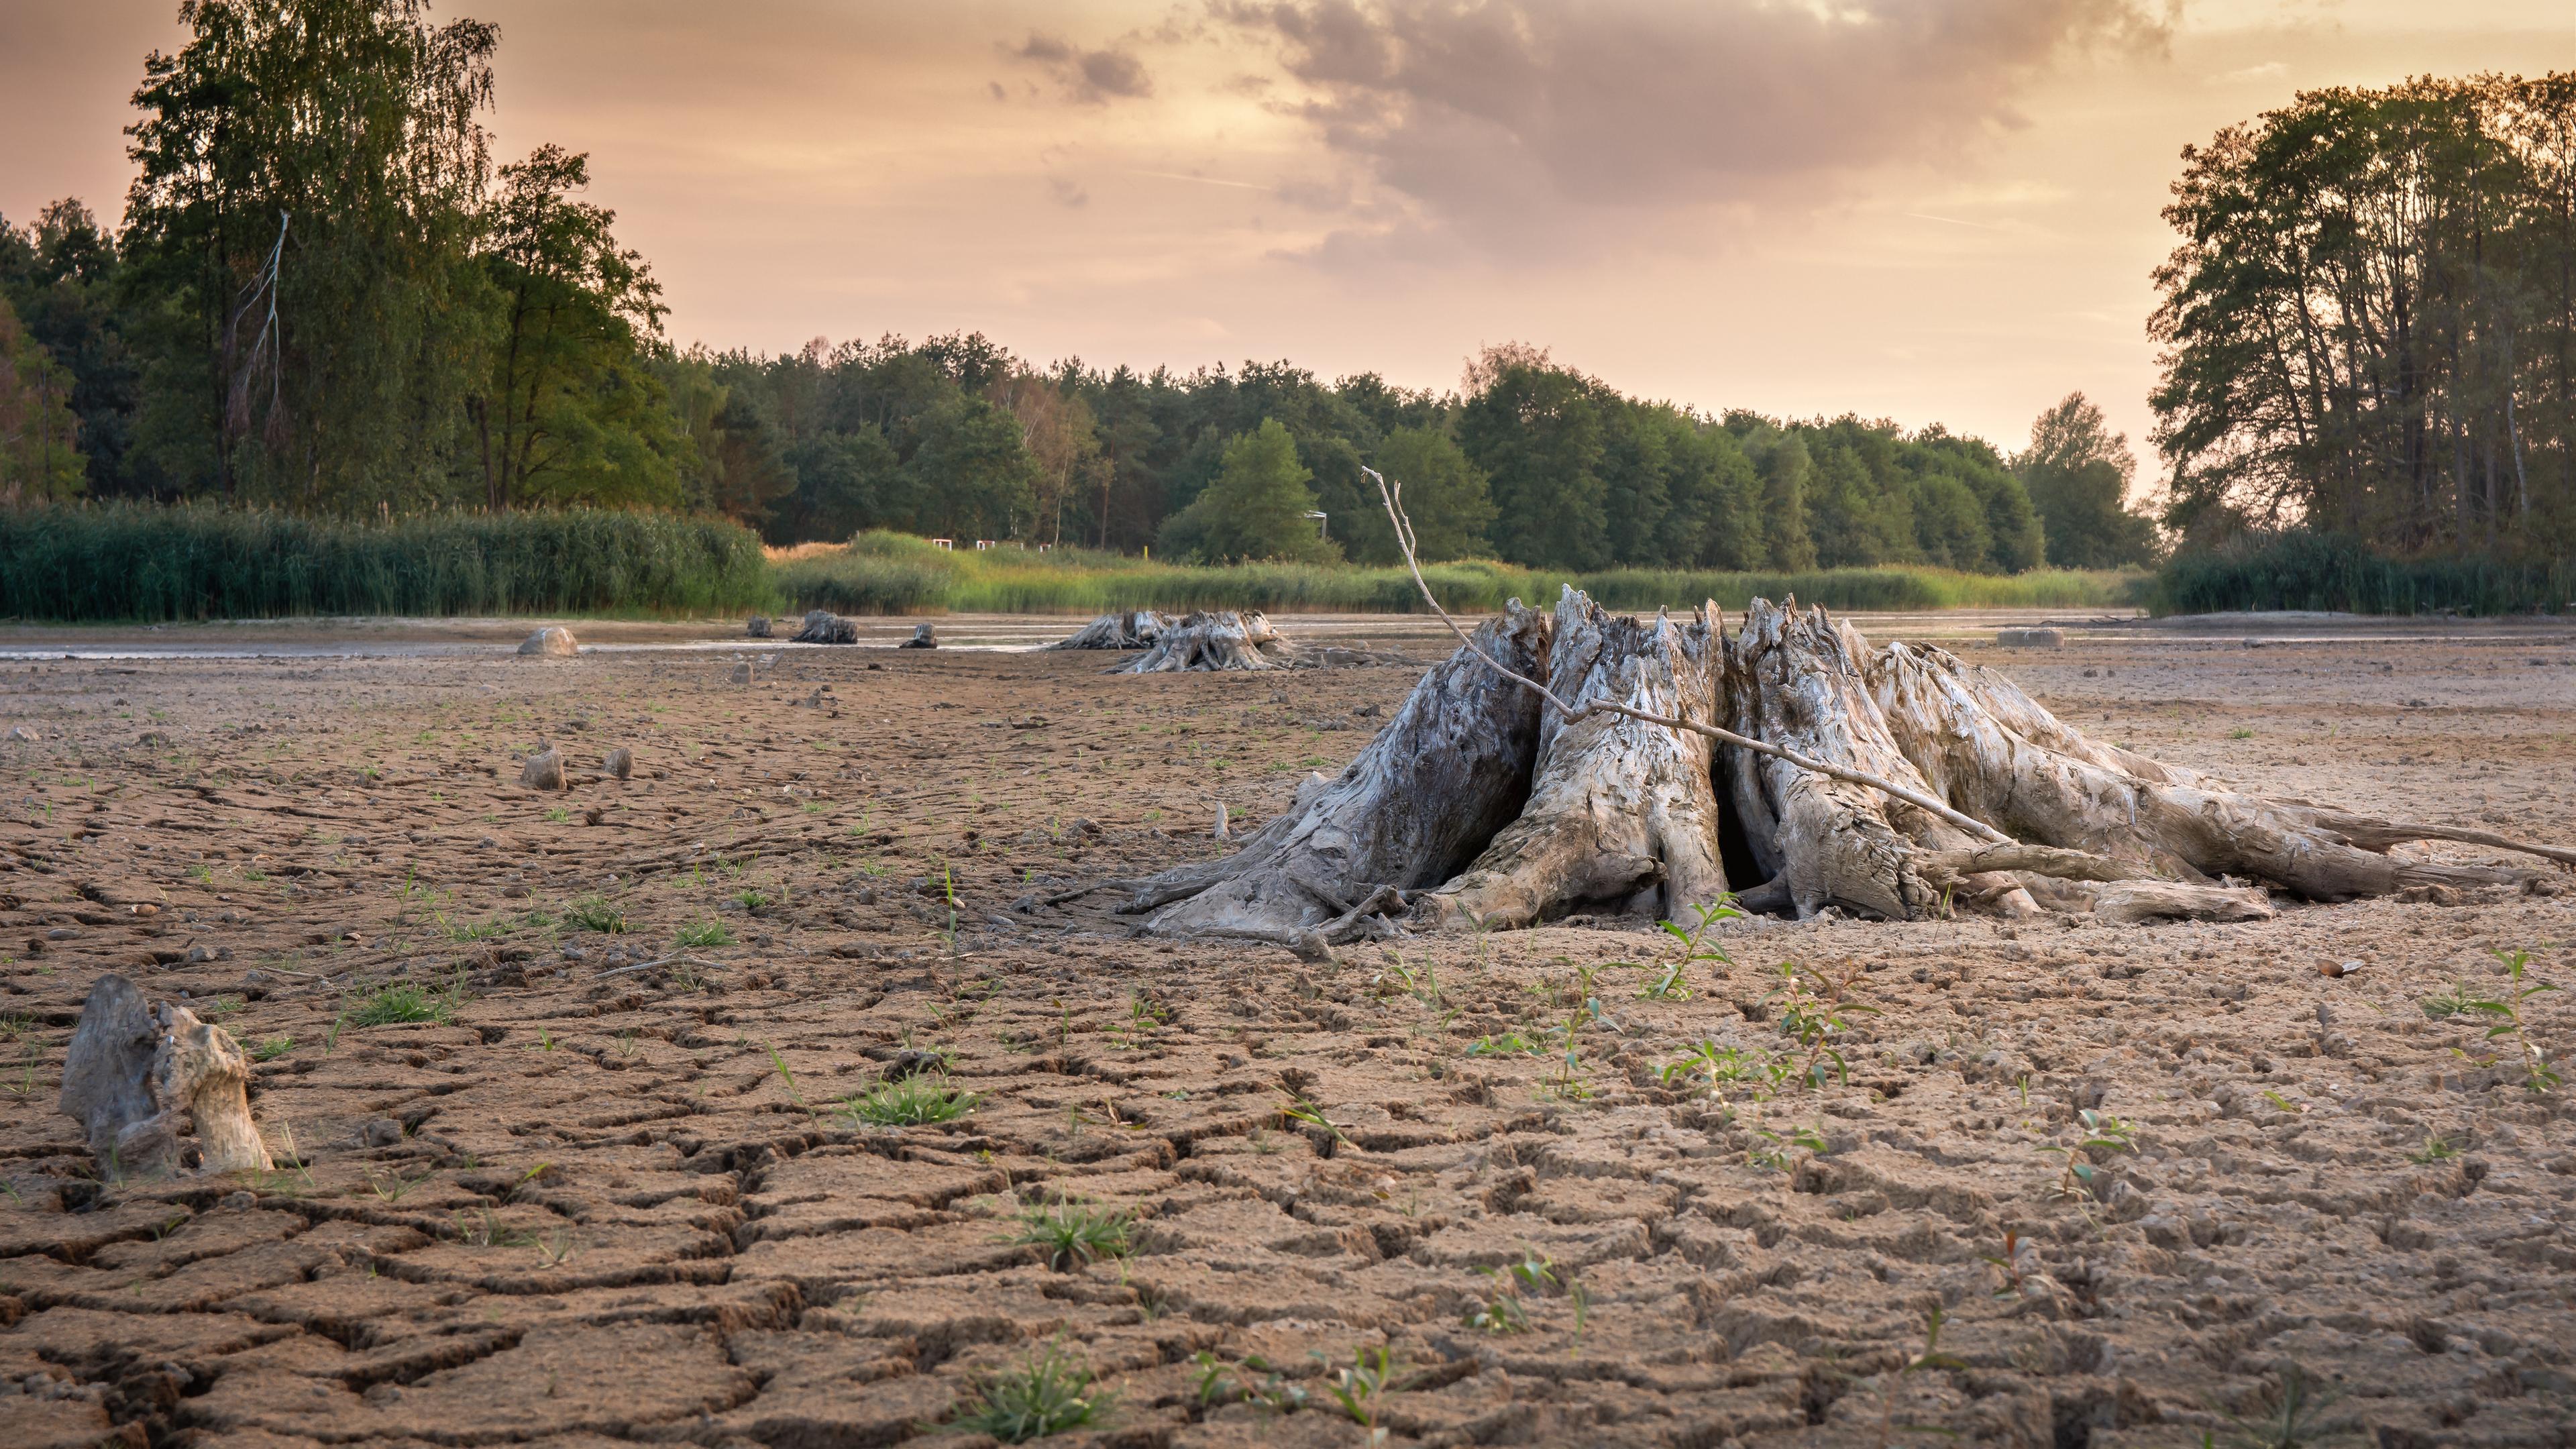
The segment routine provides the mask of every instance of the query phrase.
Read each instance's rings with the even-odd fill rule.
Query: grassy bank
[[[943,553],[910,536],[868,533],[844,549],[803,549],[778,560],[779,587],[797,606],[853,614],[980,612],[1092,614],[1118,608],[1257,608],[1280,612],[1416,612],[1422,605],[1413,581],[1403,569],[1263,564],[1211,567],[1172,564],[1078,550]],[[1443,606],[1460,611],[1491,611],[1513,596],[1544,604],[1569,582],[1613,609],[1685,608],[1708,598],[1735,609],[1757,595],[1852,609],[1927,609],[1968,606],[2097,607],[2133,602],[2142,574],[2053,570],[1998,577],[1924,568],[1837,569],[1789,573],[1626,570],[1571,575],[1480,561],[1433,565],[1424,570]]]
[[[909,536],[871,532],[845,547],[812,546],[766,555],[749,531],[723,521],[609,510],[428,515],[382,522],[314,518],[261,510],[115,505],[0,509],[0,617],[37,621],[172,621],[309,616],[701,615],[824,608],[847,614],[1038,613],[1089,615],[1117,608],[1259,608],[1279,612],[1416,612],[1422,604],[1403,569],[1262,564],[1205,568],[1082,550],[945,552]],[[1756,595],[1855,609],[1932,609],[1968,606],[2096,607],[2134,602],[2143,575],[2042,570],[2010,577],[1906,567],[1755,573],[1618,570],[1577,576],[1480,561],[1437,564],[1426,571],[1445,607],[1488,612],[1512,597],[1545,604],[1570,582],[1613,609],[1686,608],[1708,598],[1735,609]]]
[[[2478,615],[2564,611],[2576,597],[2576,561],[2511,562],[2477,558],[2389,558],[2348,536],[2293,532],[2247,539],[2207,552],[2180,556],[2168,562],[2151,583],[2147,602],[2159,614],[2191,614],[2256,610],[2313,610],[2393,615],[2451,612]]]
[[[168,621],[320,615],[464,616],[542,614],[709,614],[776,606],[774,577],[753,533],[730,523],[650,513],[592,510],[495,515],[441,513],[378,523],[327,519],[264,511],[187,506],[105,505],[0,510],[0,617],[50,621]]]

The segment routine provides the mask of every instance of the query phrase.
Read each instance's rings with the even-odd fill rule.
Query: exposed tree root
[[[1458,872],[1523,806],[1539,731],[1539,702],[1465,653],[1429,670],[1388,725],[1337,777],[1310,776],[1290,809],[1255,831],[1234,854],[1141,881],[1125,911],[1155,911],[1146,929],[1161,935],[1251,938],[1296,945],[1311,937],[1328,942],[1389,930],[1382,916],[1401,910],[1402,893],[1437,884]],[[1547,618],[1516,604],[1478,630],[1477,638],[1496,655],[1533,670],[1547,667]]]

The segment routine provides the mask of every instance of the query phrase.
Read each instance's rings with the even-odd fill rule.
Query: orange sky
[[[2181,146],[2314,85],[2385,83],[2409,74],[2576,69],[2576,6],[2557,0],[1762,0],[1194,0],[1187,4],[727,0],[451,0],[432,13],[494,19],[503,29],[495,134],[506,157],[548,140],[593,154],[594,191],[666,283],[676,339],[784,351],[810,338],[981,329],[1029,358],[1176,366],[1286,357],[1328,376],[1372,367],[1405,384],[1448,387],[1481,343],[1525,339],[1631,393],[1798,415],[1849,410],[2020,443],[2034,414],[2070,389],[2087,390],[2147,452],[2149,270],[2170,244],[2157,216]],[[0,213],[17,222],[67,192],[115,215],[128,177],[119,132],[144,51],[178,37],[172,0],[0,0]]]

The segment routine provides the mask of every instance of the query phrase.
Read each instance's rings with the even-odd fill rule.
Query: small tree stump
[[[820,609],[811,611],[805,616],[802,628],[789,641],[798,643],[848,645],[857,642],[858,628],[857,621]]]
[[[568,629],[558,626],[548,626],[531,633],[515,651],[521,656],[572,657],[578,653],[578,646],[574,636]]]

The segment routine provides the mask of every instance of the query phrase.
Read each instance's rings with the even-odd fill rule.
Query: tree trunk
[[[1728,890],[1719,847],[1720,807],[1714,790],[1710,741],[1618,715],[1596,714],[1569,722],[1551,712],[1541,727],[1537,767],[1527,803],[1466,872],[1421,902],[1415,916],[1430,923],[1466,919],[1485,927],[1526,927],[1594,903],[1611,911],[1686,918],[1687,906],[1717,902]],[[1710,715],[1723,655],[1722,626],[1713,603],[1679,625],[1661,613],[1650,621],[1612,617],[1569,586],[1555,611],[1547,681],[1553,693],[1579,707],[1596,698],[1659,714]]]
[[[1220,860],[1178,868],[1141,883],[1127,912],[1159,910],[1146,925],[1155,935],[1253,938],[1303,946],[1392,930],[1380,917],[1401,913],[1399,894],[1438,884],[1452,876],[1523,807],[1538,749],[1540,707],[1535,698],[1495,673],[1483,660],[1462,651],[1426,673],[1388,726],[1337,777],[1310,776],[1291,809],[1256,831],[1237,852]],[[1547,668],[1547,620],[1516,602],[1477,631],[1476,642],[1493,657],[1523,674]]]
[[[1940,912],[1943,892],[1923,879],[1915,863],[1920,850],[1955,851],[1977,842],[1930,813],[1857,784],[1829,778],[1740,748],[1734,750],[1735,797],[1748,816],[1747,836],[1764,835],[1768,847],[1755,852],[1786,884],[1790,902],[1802,917],[1831,904],[1893,919],[1917,919]],[[1900,750],[1867,687],[1867,644],[1846,625],[1834,625],[1820,609],[1806,615],[1756,598],[1728,653],[1726,680],[1732,726],[1737,732],[1937,795]],[[2008,882],[1976,882],[2015,914],[2036,908]]]

